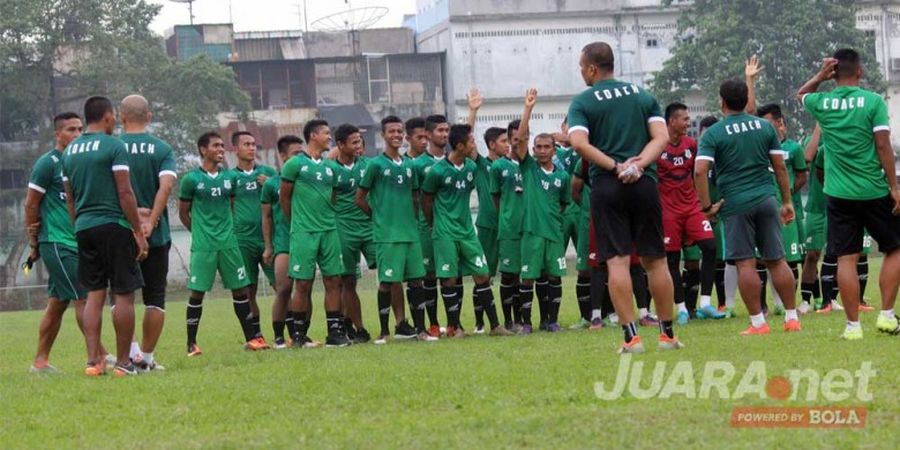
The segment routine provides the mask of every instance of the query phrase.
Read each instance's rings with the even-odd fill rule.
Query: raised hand
[[[746,61],[745,66],[745,75],[747,78],[754,79],[764,70],[764,66],[760,65],[757,56],[753,55]]]
[[[480,93],[478,89],[473,87],[468,91],[467,95],[468,105],[470,109],[477,110],[482,106],[483,102],[483,98]]]
[[[531,88],[526,91],[525,104],[526,107],[533,107],[536,102],[537,98],[537,89],[533,88]]]
[[[834,78],[836,74],[836,70],[838,62],[835,58],[830,57],[823,59],[822,66],[816,77],[821,81],[825,81]]]

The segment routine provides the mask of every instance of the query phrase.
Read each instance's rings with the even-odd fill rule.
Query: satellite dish
[[[194,18],[192,5],[195,0],[168,0],[175,3],[180,3],[184,4],[185,2],[188,6],[189,10],[190,21],[190,24],[193,25]]]
[[[388,13],[388,8],[384,7],[362,7],[328,15],[315,20],[311,25],[314,30],[325,32],[340,32],[362,30],[370,27],[376,23]]]

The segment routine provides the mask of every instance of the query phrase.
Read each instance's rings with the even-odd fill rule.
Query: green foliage
[[[155,120],[154,131],[171,142],[179,152],[192,150],[194,136],[218,125],[215,114],[225,111],[246,112],[249,108],[249,98],[238,87],[232,70],[203,57],[176,63],[166,55],[162,39],[150,30],[149,25],[162,6],[143,0],[0,0],[0,57],[0,74],[4,89],[0,90],[0,139],[34,138],[35,133],[49,139],[49,121],[62,104],[70,104],[90,95],[105,95],[116,101],[129,94],[140,93],[151,102]],[[50,83],[55,76],[58,83]]]
[[[683,100],[686,91],[699,89],[704,93],[708,110],[719,111],[718,85],[728,78],[743,78],[743,66],[746,59],[756,53],[765,69],[757,81],[757,96],[759,105],[779,101],[794,130],[810,130],[811,118],[801,111],[801,105],[794,97],[799,87],[817,71],[823,58],[830,56],[837,48],[851,47],[859,50],[864,57],[867,86],[879,92],[885,92],[886,86],[875,58],[874,39],[866,37],[863,31],[856,29],[855,8],[852,2],[836,0],[735,0],[726,2],[719,0],[696,0],[682,12],[678,26],[678,36],[672,57],[665,62],[662,70],[656,74],[651,86],[662,101]],[[664,0],[664,4],[671,4],[673,0]]]

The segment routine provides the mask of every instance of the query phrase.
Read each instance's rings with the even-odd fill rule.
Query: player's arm
[[[68,179],[64,178],[63,182],[64,186],[64,190],[66,194],[66,205],[70,220],[70,223],[74,226],[76,218],[76,214],[75,210],[74,199],[70,183],[69,184]]]
[[[29,245],[31,249],[31,254],[34,258],[29,257],[29,259],[36,260],[38,256],[38,234],[41,226],[40,207],[41,200],[43,199],[44,193],[38,190],[30,184],[27,190],[25,204],[25,216],[26,234],[29,240]]]
[[[582,203],[582,190],[584,185],[584,181],[578,176],[573,176],[571,183],[571,195],[572,199],[576,204],[581,205]]]
[[[695,161],[694,172],[694,184],[702,210],[711,221],[715,221],[716,216],[723,203],[723,199],[715,204],[712,204],[710,195],[709,184],[709,173],[712,162],[707,159],[698,159]]]
[[[816,156],[818,151],[821,137],[821,129],[817,123],[813,132],[804,150],[804,154],[807,164],[812,164],[816,160]]]
[[[530,117],[537,99],[537,91],[535,88],[531,88],[526,91],[524,103],[524,109],[523,114],[517,134],[519,140],[515,151],[520,161],[524,161],[528,153],[529,127]]]
[[[794,184],[792,187],[792,194],[797,193],[807,184],[808,180],[808,170],[803,170],[795,172],[795,179]]]
[[[367,216],[372,217],[372,210],[368,201],[367,202],[367,197],[369,190],[363,187],[359,187],[356,192],[355,199],[355,203]],[[415,194],[413,197],[415,198]]]
[[[189,232],[190,232],[192,228],[191,211],[192,204],[192,200],[182,198],[179,201],[179,218],[182,223]]]
[[[818,90],[820,84],[835,77],[836,72],[837,60],[833,58],[825,58],[819,71],[805,83],[801,87],[798,91],[796,97],[802,104],[804,103],[803,99],[805,95],[815,92]]]
[[[262,232],[264,244],[264,249],[262,257],[264,262],[267,264],[272,264],[273,242],[274,226],[272,218],[272,207],[270,203],[261,203],[261,209],[262,219],[261,223],[262,227]]]
[[[890,135],[890,131],[886,129],[874,132],[876,151],[889,186],[890,186],[890,194],[894,202],[893,215],[900,215],[900,190],[898,190],[897,178],[895,172],[895,156],[891,146]]]
[[[649,134],[651,139],[644,147],[637,157],[629,159],[623,166],[627,167],[631,163],[636,164],[642,171],[651,164],[655,163],[664,150],[669,139],[667,127],[664,120],[655,120],[657,117],[651,117],[647,124]],[[637,180],[639,177],[633,178],[632,182]]]
[[[282,213],[285,218],[286,223],[291,223],[291,202],[294,186],[293,181],[286,180],[282,177],[281,181],[279,197],[279,203]]]
[[[781,194],[782,204],[781,218],[783,223],[787,224],[793,221],[795,213],[793,207],[788,175],[783,152],[779,150],[770,150],[769,157],[774,171],[777,184]]]
[[[745,62],[745,78],[748,89],[748,102],[745,110],[747,114],[756,115],[757,109],[757,103],[755,85],[756,78],[763,69],[763,66],[759,66],[758,56],[754,55]]]
[[[159,186],[153,204],[149,219],[150,228],[144,231],[146,237],[149,237],[153,230],[158,226],[160,219],[166,208],[168,200],[175,182],[175,176],[174,172],[164,171],[159,174]]]
[[[126,219],[132,227],[133,233],[138,249],[138,260],[143,260],[146,256],[148,249],[148,244],[141,227],[140,219],[137,209],[137,202],[131,185],[130,172],[127,166],[122,167],[113,167],[113,173],[120,207],[125,215]]]
[[[423,212],[427,222],[429,226],[433,226],[433,211],[434,193],[428,193],[423,191],[422,199],[423,203]]]
[[[480,108],[483,102],[483,98],[480,94],[477,88],[472,87],[469,91],[467,95],[468,107],[468,112],[467,123],[474,131],[478,109]]]

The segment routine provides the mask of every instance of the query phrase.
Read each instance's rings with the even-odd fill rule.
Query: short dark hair
[[[214,131],[210,131],[205,133],[204,133],[199,137],[197,142],[198,150],[201,148],[205,148],[209,146],[212,139],[217,138],[222,139],[220,134]]]
[[[233,146],[237,146],[238,143],[241,136],[249,136],[253,137],[252,133],[248,131],[236,131],[238,132],[234,132],[231,136],[231,142]]]
[[[455,124],[450,127],[449,139],[449,143],[453,151],[455,151],[457,145],[466,143],[472,131],[472,127],[467,124]]]
[[[306,123],[303,129],[303,136],[307,143],[308,141],[309,143],[311,134],[318,131],[321,127],[328,127],[327,121],[320,119],[313,119]]]
[[[833,56],[838,62],[835,68],[836,73],[839,78],[842,78],[855,76],[858,71],[860,64],[860,56],[858,52],[849,48],[844,48],[836,51]]]
[[[666,106],[664,116],[666,122],[667,124],[672,115],[677,111],[683,110],[687,111],[688,107],[684,104],[680,102],[673,102]]]
[[[403,121],[398,117],[394,115],[390,115],[385,117],[381,120],[381,131],[383,132],[385,131],[385,127],[389,124],[396,123],[403,124]]]
[[[514,131],[519,129],[520,127],[521,121],[519,118],[508,123],[507,128],[507,133],[508,139],[512,139]]]
[[[762,106],[757,109],[757,116],[762,117],[767,115],[771,115],[773,119],[778,120],[783,118],[781,107],[775,103],[771,103]]]
[[[745,108],[748,102],[748,86],[744,81],[736,79],[732,79],[722,82],[719,89],[719,94],[728,108],[733,111],[744,111]]]
[[[295,135],[284,135],[278,139],[276,144],[278,152],[281,154],[287,153],[291,145],[296,144],[304,144],[304,141],[299,137]]]
[[[407,135],[411,135],[416,128],[421,128],[426,129],[426,124],[425,119],[421,117],[414,117],[409,119],[405,123],[405,131]]]
[[[719,120],[714,116],[707,116],[703,118],[702,118],[699,123],[699,128],[701,129],[705,129],[710,127],[716,124]]]
[[[54,128],[58,129],[62,124],[62,122],[73,119],[80,119],[80,117],[77,113],[73,112],[63,112],[56,115],[53,119]]]
[[[96,123],[102,120],[106,113],[114,111],[112,102],[108,98],[101,96],[92,96],[85,101],[84,108],[84,115],[85,119],[88,124]]]
[[[496,127],[490,127],[485,131],[484,136],[484,140],[486,145],[490,148],[491,143],[496,141],[499,137],[506,133],[506,131],[504,128]]]
[[[534,140],[535,144],[538,139],[546,139],[550,140],[551,146],[555,144],[555,141],[554,136],[548,133],[541,133],[536,136],[535,136]]]
[[[358,127],[354,126],[355,125],[345,123],[339,126],[335,131],[335,141],[339,143],[345,143],[349,136],[360,131]]]
[[[599,41],[587,44],[582,50],[589,63],[595,65],[600,69],[609,72],[614,71],[614,55],[612,49],[609,44]]]
[[[445,116],[436,114],[437,115],[431,115],[426,117],[425,122],[425,127],[427,132],[433,131],[438,125],[443,124],[448,122]]]

